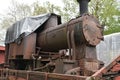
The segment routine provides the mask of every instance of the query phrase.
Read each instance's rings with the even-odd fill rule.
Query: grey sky
[[[9,5],[10,7],[11,1],[12,0],[3,0],[1,1],[0,2],[0,14],[5,14],[8,10]],[[61,5],[62,4],[62,0],[38,0],[42,3],[46,1],[49,1],[54,4],[57,5]],[[36,1],[34,0],[16,0],[17,2],[22,3],[29,4],[29,5],[33,3],[34,2]]]

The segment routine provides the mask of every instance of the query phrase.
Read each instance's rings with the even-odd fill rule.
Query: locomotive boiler
[[[32,70],[37,71],[48,72],[66,74],[84,75],[88,75],[93,74],[95,70],[97,70],[101,67],[101,63],[98,59],[97,61],[96,50],[96,46],[103,38],[103,37],[102,33],[103,29],[98,20],[92,15],[88,14],[88,2],[91,0],[77,0],[80,4],[80,16],[69,21],[63,24],[61,24],[61,18],[60,16],[53,13],[50,13],[38,16],[30,17],[25,18],[19,21],[18,21],[10,27],[7,31],[5,43],[6,47],[6,66],[13,69],[24,70]]]

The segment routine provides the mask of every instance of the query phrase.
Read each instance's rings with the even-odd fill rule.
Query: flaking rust
[[[9,79],[10,80],[94,80],[101,77],[102,78],[105,76],[101,74],[104,71],[100,69],[103,67],[103,62],[98,60],[97,58],[96,51],[96,45],[100,43],[101,40],[103,40],[103,29],[98,20],[92,15],[88,14],[88,2],[91,0],[77,0],[80,4],[80,16],[69,21],[63,24],[61,24],[61,18],[60,16],[53,13],[50,13],[42,16],[34,17],[29,17],[15,23],[12,27],[7,30],[6,39],[6,44],[5,42],[6,48],[6,60],[5,67],[9,69],[8,70],[7,72],[6,69],[1,69],[1,76],[6,78],[5,80]],[[32,23],[35,25],[30,25]],[[23,25],[18,25],[18,24],[22,24]],[[20,29],[20,31],[17,30]],[[111,69],[114,70],[116,69]]]

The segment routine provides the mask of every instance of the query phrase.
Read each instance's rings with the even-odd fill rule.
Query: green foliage
[[[39,15],[42,14],[47,13],[47,9],[45,7],[41,6],[39,2],[37,1],[32,4],[33,6],[33,13],[31,14],[35,15]]]
[[[61,11],[60,7],[58,6],[56,6],[48,1],[45,2],[44,5],[40,4],[39,1],[37,1],[32,4],[33,6],[33,15],[38,15],[46,13],[58,13],[58,15]]]
[[[101,23],[101,24],[105,26],[105,29],[104,34],[110,34],[116,32],[120,32],[119,26],[120,27],[118,20],[119,15],[120,17],[120,12],[117,7],[118,7],[118,2],[117,4],[116,0],[91,0],[90,5],[90,12],[93,14],[98,18]]]
[[[61,8],[60,7],[53,4],[48,1],[47,0],[44,4],[44,6],[47,10],[48,13],[56,13],[60,14],[61,10]]]
[[[78,6],[80,5],[78,5],[76,0],[63,0],[63,4],[64,4],[62,13],[61,14],[63,17],[63,19],[65,22],[68,21],[73,18],[77,16],[79,11],[79,7]]]
[[[34,15],[38,15],[46,13],[56,13],[60,15],[61,15],[61,16],[63,20],[63,22],[69,21],[71,19],[77,16],[78,16],[79,12],[79,5],[77,4],[77,0],[62,0],[63,2],[63,6],[57,6],[53,4],[48,1],[46,2],[42,5],[40,2],[41,1],[36,1],[30,6],[26,4],[19,4],[17,1],[13,0],[12,1],[12,5],[13,6],[9,7],[9,11],[3,18],[1,24],[1,26],[5,28],[8,27],[16,21],[17,21],[25,17]],[[94,15],[98,18],[101,24],[105,26],[105,30],[104,34],[109,34],[115,32],[120,32],[120,5],[118,10],[118,6],[120,3],[117,3],[116,0],[91,0],[91,2],[89,4],[89,12]]]

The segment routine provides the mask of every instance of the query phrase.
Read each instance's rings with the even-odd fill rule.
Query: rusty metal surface
[[[49,28],[44,31],[40,33],[39,34],[37,40],[37,44],[40,48],[41,46],[41,50],[46,51],[57,51],[61,49],[66,49],[68,48],[67,35],[67,31],[69,31],[71,33],[73,30],[75,35],[72,37],[76,37],[75,40],[76,43],[79,43],[76,45],[80,45],[80,43],[88,43],[88,45],[96,46],[100,41],[101,41],[102,37],[101,27],[96,19],[91,15],[86,14],[86,15],[83,16],[76,19],[74,19],[67,23],[60,25],[59,25],[55,27]],[[75,25],[79,24],[78,25],[78,26]],[[81,22],[82,20],[82,24]]]
[[[26,18],[14,24],[13,27],[8,29],[8,31],[6,39],[7,53],[6,59],[12,69],[5,69],[0,70],[1,72],[1,76],[6,78],[10,80],[92,80],[93,77],[97,78],[97,76],[90,76],[93,75],[100,67],[100,63],[97,59],[96,52],[96,45],[100,43],[100,42],[103,38],[102,36],[103,29],[100,24],[99,22],[93,15],[87,14],[88,10],[88,2],[91,0],[76,0],[81,3],[80,4],[81,8],[81,16],[78,17],[67,22],[68,23],[61,24],[60,18],[59,16],[52,13],[46,16],[41,16],[45,18],[42,18],[38,17],[34,18],[36,22],[31,22],[31,18],[28,18],[28,21],[26,21]],[[70,54],[67,54],[65,50],[66,50],[69,49]],[[26,22],[28,22],[28,24],[22,24]],[[29,70],[30,71],[25,71],[25,70]],[[38,19],[38,23],[36,20]],[[17,69],[15,70],[11,70],[13,69]],[[21,23],[22,25],[19,24]],[[64,51],[59,51],[62,50]]]
[[[41,50],[46,51],[57,51],[61,49],[63,49],[67,47],[67,41],[66,36],[67,38],[66,34],[66,30],[65,26],[60,26],[62,25],[59,26],[50,28],[50,29],[45,30],[45,31],[38,34],[37,42],[37,46],[41,47]]]
[[[81,74],[79,75],[86,76],[91,75],[95,72],[87,69],[90,68],[94,70],[98,69],[99,64],[97,62],[93,62],[97,59],[96,57],[96,53],[95,46],[99,43],[102,38],[102,34],[101,29],[102,29],[97,20],[93,16],[88,14],[84,14],[84,15],[75,19],[73,19],[68,22],[64,24],[59,25],[55,24],[58,23],[52,24],[51,23],[51,27],[47,28],[47,24],[48,26],[51,22],[53,23],[54,19],[47,23],[46,24],[45,30],[41,31],[36,31],[36,33],[33,33],[28,36],[25,37],[18,42],[16,43],[10,43],[9,50],[9,64],[14,68],[12,69],[25,70],[25,69],[36,70],[46,72],[51,72],[51,71],[49,71],[52,67],[47,64],[52,63],[56,65],[54,65],[54,67],[52,71],[53,72],[56,70],[58,71],[56,72],[66,73],[67,71],[71,71],[73,69],[78,70],[78,73],[75,74]],[[55,58],[56,55],[54,54],[52,55],[49,53],[54,52],[58,53],[57,52],[62,49],[68,49],[68,47],[70,52],[69,58],[66,57],[66,53],[63,54],[63,58],[61,54],[61,57],[59,52],[58,54],[59,54],[57,58],[62,59],[63,61],[62,63],[63,67],[61,67],[57,66],[61,64],[55,64],[55,63],[55,60],[52,59]],[[68,64],[64,63],[65,58],[68,62],[69,59],[75,61],[75,63],[73,64]],[[94,61],[91,61],[90,63],[87,61],[82,61],[83,59],[87,60],[88,59],[90,58]],[[81,71],[77,69],[74,68],[80,67]],[[48,61],[43,61],[43,59],[45,59]],[[42,69],[45,67],[45,68],[43,71]],[[59,67],[60,68],[61,71],[59,71]],[[88,66],[89,64],[90,66],[90,67]],[[57,26],[54,26],[55,25]],[[14,57],[11,57],[12,56]],[[27,59],[29,60],[26,60]],[[47,65],[49,66],[46,66]],[[50,69],[47,69],[48,68]]]
[[[78,2],[82,3],[86,2],[87,3],[83,4],[80,5],[82,10],[81,12],[81,16],[78,17],[74,19],[72,19],[66,23],[62,24],[60,24],[60,19],[61,18],[56,15],[52,16],[46,16],[51,18],[47,18],[47,22],[43,20],[44,24],[40,22],[39,26],[38,26],[34,28],[33,27],[32,25],[32,33],[30,30],[30,33],[25,32],[24,34],[21,33],[19,34],[18,28],[23,28],[24,30],[24,26],[20,27],[16,25],[15,23],[13,27],[15,27],[13,30],[17,35],[15,36],[11,34],[7,36],[8,42],[6,42],[6,45],[8,45],[8,56],[7,56],[9,60],[6,62],[9,62],[10,66],[10,67],[14,67],[11,69],[15,69],[17,70],[12,70],[6,69],[8,70],[3,70],[5,77],[9,78],[11,80],[91,80],[90,76],[96,72],[100,67],[100,63],[97,59],[96,52],[96,46],[103,38],[102,31],[103,29],[100,24],[98,20],[93,16],[89,14],[85,14],[88,10],[88,0],[81,0]],[[64,52],[59,52],[59,50],[66,50],[64,49],[69,49],[70,54],[67,55],[66,51]],[[14,42],[11,42],[11,37],[14,37]],[[21,70],[35,70],[33,71],[19,71]],[[7,30],[12,32],[11,28]],[[37,72],[37,71],[41,71],[42,72]],[[18,31],[18,34],[17,33],[16,31]],[[85,8],[84,10],[82,9]],[[54,55],[57,54],[59,55]],[[57,74],[60,73],[62,74]]]
[[[94,16],[90,15],[91,16],[87,15],[84,17],[83,18],[83,33],[85,37],[85,38],[87,41],[89,45],[96,46],[99,42],[100,44],[100,42],[103,38],[102,31],[101,33],[102,27],[99,22]]]
[[[14,42],[15,43],[10,43],[9,46],[9,51],[8,56],[9,54],[8,58],[11,59],[20,59],[18,58],[25,59],[30,59],[32,54],[36,53],[35,52],[35,48],[36,44],[35,46],[36,42],[36,34],[35,33],[31,34],[31,35],[24,38],[23,38],[19,44]]]
[[[79,62],[80,68],[80,72],[81,74],[79,75],[90,76],[92,75],[96,72],[98,72],[96,71],[100,69],[100,64],[101,62],[97,60],[93,59],[81,59]]]
[[[5,75],[7,78],[5,80],[7,80],[8,77],[9,80],[86,80],[87,78],[87,76],[81,76],[69,75],[61,74],[51,73],[47,73],[32,71],[25,71],[13,70],[3,69],[5,70],[0,70],[1,71],[5,71],[3,72],[7,71]],[[4,77],[1,79],[2,80]]]
[[[36,36],[37,34],[36,33],[32,33],[32,34],[26,37],[24,41],[24,46],[23,55],[23,59],[31,59],[31,55],[37,53],[35,52],[36,48]]]
[[[119,80],[120,74],[119,70],[120,72],[119,64],[120,66],[120,56],[119,56],[115,59],[111,62],[111,63],[104,67],[99,70],[94,74],[92,76],[96,78],[94,79],[100,79],[105,80],[103,79],[107,80],[111,80],[109,79],[115,80]]]
[[[43,26],[44,26],[44,29],[42,29],[45,30],[51,27],[55,27],[60,24],[61,24],[61,20],[60,16],[58,16],[52,15],[54,16],[50,16],[50,17],[47,21]],[[41,30],[41,31],[42,31],[42,30]]]

